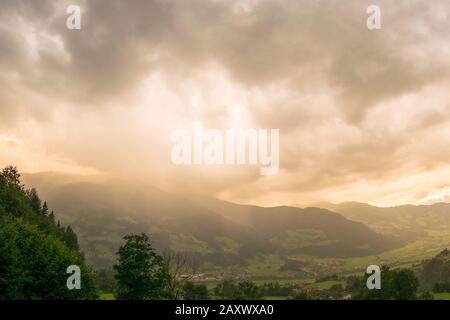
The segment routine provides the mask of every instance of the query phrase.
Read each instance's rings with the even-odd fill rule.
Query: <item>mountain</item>
[[[313,208],[276,207],[268,208],[235,204],[204,196],[172,194],[150,186],[141,185],[130,181],[112,180],[94,176],[88,177],[42,173],[24,175],[24,183],[39,188],[40,194],[48,200],[49,206],[57,212],[57,218],[63,222],[71,225],[78,234],[81,248],[85,254],[87,260],[97,268],[109,268],[115,260],[114,254],[122,243],[122,237],[127,234],[145,232],[149,233],[155,246],[159,249],[195,253],[203,263],[221,266],[243,265],[251,258],[275,254],[284,258],[299,255],[309,255],[315,257],[352,257],[369,255],[399,247],[401,242],[391,237],[376,233],[360,222],[351,221],[343,216],[325,209]]]
[[[396,237],[405,241],[412,241],[425,238],[434,235],[441,237],[445,235],[450,235],[450,203],[439,203],[431,205],[405,205],[385,208],[373,206],[368,204],[355,202],[345,202],[338,204],[328,204],[324,203],[320,206],[339,213],[349,219],[361,222],[367,225],[379,233]]]

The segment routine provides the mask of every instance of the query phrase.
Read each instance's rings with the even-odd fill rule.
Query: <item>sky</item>
[[[417,204],[450,199],[450,2],[446,0],[349,1],[327,0],[182,0],[74,0],[70,1],[0,0],[0,166],[15,165],[23,172],[58,171],[85,174],[105,174],[139,180],[169,191],[207,194],[231,201],[269,206],[286,204],[303,206],[321,202],[359,201],[384,206],[408,203]],[[205,127],[225,130],[230,127],[279,129],[280,168],[275,176],[261,176],[259,166],[244,165],[238,166],[176,166],[171,160],[171,133],[178,128],[191,128],[194,121],[201,121]],[[80,30],[69,30],[66,26],[68,4],[78,4],[82,10]],[[381,9],[381,30],[368,30],[366,8],[375,2]]]

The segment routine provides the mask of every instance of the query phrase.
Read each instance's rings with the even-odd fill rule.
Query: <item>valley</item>
[[[214,282],[228,276],[239,278],[251,278],[256,280],[302,281],[332,274],[348,275],[359,274],[370,264],[410,267],[434,255],[450,244],[450,205],[444,204],[425,206],[406,206],[398,208],[380,208],[358,203],[346,203],[339,205],[323,204],[322,208],[309,208],[281,207],[267,208],[235,204],[203,196],[171,194],[149,186],[134,185],[129,182],[103,179],[97,176],[89,177],[43,173],[24,176],[24,183],[36,187],[54,210],[62,223],[71,225],[78,234],[80,246],[88,262],[96,269],[110,269],[115,261],[115,254],[125,234],[145,232],[149,233],[156,248],[162,252],[169,250],[188,254],[199,263],[198,281]]]

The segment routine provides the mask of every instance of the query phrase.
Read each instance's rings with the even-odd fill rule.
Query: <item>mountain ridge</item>
[[[37,188],[62,221],[71,224],[79,235],[80,245],[86,255],[87,260],[97,267],[103,268],[108,267],[113,263],[115,250],[120,246],[123,235],[131,233],[147,232],[152,235],[155,246],[161,250],[169,250],[195,253],[204,262],[220,265],[245,264],[248,259],[269,254],[276,254],[286,258],[290,256],[305,255],[320,257],[351,257],[368,255],[399,247],[401,242],[390,237],[376,233],[360,222],[352,221],[339,214],[320,208],[300,208],[284,206],[266,208],[249,205],[241,205],[209,197],[188,195],[173,194],[154,188],[141,187],[132,183],[117,182],[113,180],[94,181],[61,183],[57,181],[53,184],[46,174],[24,174],[24,182]],[[59,180],[53,174],[52,179]]]

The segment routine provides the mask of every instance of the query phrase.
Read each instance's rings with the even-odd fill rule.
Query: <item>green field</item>
[[[450,292],[446,292],[448,293],[435,293],[434,296],[435,300],[450,300]]]
[[[288,298],[284,296],[266,296],[262,298],[264,299],[262,300],[285,300]]]
[[[446,247],[450,241],[449,234],[445,232],[445,237],[442,239],[429,238],[415,241],[404,246],[398,249],[386,251],[378,255],[369,256],[344,259],[317,259],[315,261],[323,265],[329,265],[336,269],[334,272],[347,275],[356,274],[361,274],[368,266],[373,264],[378,265],[388,265],[395,269],[400,267],[404,268],[411,267],[415,264],[419,263],[423,260],[428,259],[433,257]]]
[[[256,257],[252,259],[248,260],[248,270],[252,276],[261,277],[270,277],[278,273],[283,264],[279,256],[275,255],[266,255],[262,257]]]
[[[102,293],[100,296],[100,300],[115,300],[114,295],[111,293]]]

